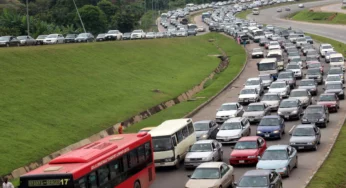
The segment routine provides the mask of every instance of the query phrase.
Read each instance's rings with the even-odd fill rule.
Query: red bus
[[[125,134],[109,136],[92,143],[88,144],[70,152],[60,156],[52,160],[47,164],[25,174],[20,177],[20,184],[19,188],[104,188],[148,188],[155,179],[155,166],[153,160],[152,138],[147,132],[135,134]]]

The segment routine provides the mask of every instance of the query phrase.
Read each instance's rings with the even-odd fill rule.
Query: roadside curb
[[[192,111],[183,117],[184,118],[189,118],[193,116],[197,113],[203,108],[211,102],[217,97],[225,91],[238,79],[245,69],[249,61],[248,60],[248,54],[247,50],[243,47],[246,53],[246,59],[241,71],[237,74],[237,76],[232,80],[222,89],[216,94],[200,105]],[[233,38],[223,33],[221,34],[231,39],[233,39]],[[229,67],[230,65],[231,61],[230,63],[229,61]]]

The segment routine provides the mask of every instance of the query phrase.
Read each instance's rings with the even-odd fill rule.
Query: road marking
[[[292,131],[296,126],[295,124],[290,130],[289,133],[293,132]]]

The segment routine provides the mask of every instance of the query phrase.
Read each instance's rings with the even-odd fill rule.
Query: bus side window
[[[108,182],[109,180],[109,170],[107,166],[103,166],[101,167],[97,170],[99,182],[99,185],[102,185]]]
[[[120,163],[120,159],[116,159],[116,160],[111,162],[110,165],[110,175],[111,179],[113,179],[118,176],[119,176],[119,175],[121,171],[120,167],[121,168],[119,161]]]
[[[190,135],[194,132],[194,128],[192,123],[189,123],[188,125],[189,135]]]
[[[137,166],[138,162],[137,150],[136,152],[136,150],[132,150],[128,155],[129,162],[128,160],[129,167],[130,169],[136,166]]]
[[[176,134],[178,143],[180,143],[183,139],[182,131],[180,129]]]
[[[138,147],[138,157],[139,163],[141,163],[145,162],[146,158],[145,157],[145,150],[144,145],[142,145]]]
[[[184,138],[184,139],[188,137],[189,136],[188,131],[188,129],[186,125],[182,130],[182,131]]]
[[[152,159],[151,150],[151,146],[150,142],[146,142],[148,143],[145,143],[145,152],[146,160],[149,160],[151,163]]]
[[[93,172],[89,174],[88,177],[88,188],[95,188],[99,187],[97,185],[97,179],[96,172]]]
[[[86,184],[86,177],[81,177],[83,178],[79,179],[76,187],[81,188],[86,188],[87,187]]]

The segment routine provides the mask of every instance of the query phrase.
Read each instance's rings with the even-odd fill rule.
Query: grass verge
[[[215,76],[213,80],[207,84],[207,87],[202,91],[194,96],[197,100],[191,101],[183,102],[156,114],[143,121],[140,122],[126,129],[125,132],[129,133],[132,132],[136,132],[142,128],[150,126],[156,126],[168,119],[180,118],[187,114],[204,102],[214,95],[218,92],[237,75],[242,68],[246,60],[246,55],[244,49],[240,46],[233,40],[227,39],[225,36],[219,35],[216,33],[209,33],[210,38],[214,38],[216,43],[229,55],[230,64],[226,70]]]
[[[290,17],[292,20],[309,22],[314,23],[333,24],[346,24],[346,14],[329,12],[314,12],[307,10],[302,10],[304,11],[300,11],[290,16]]]
[[[150,40],[111,42],[30,47],[6,48],[0,50],[1,61],[0,78],[1,97],[0,102],[0,123],[2,130],[0,156],[1,165],[0,174],[6,174],[17,168],[39,159],[53,152],[92,135],[159,103],[174,98],[199,83],[213,71],[219,63],[219,59],[207,55],[212,54],[220,54],[219,50],[207,40],[212,37],[225,40],[224,36],[211,34],[196,37]],[[153,92],[154,89],[159,89],[161,93]]]
[[[346,163],[346,124],[344,124],[333,148],[327,159],[326,159],[321,167],[315,175],[307,187],[308,188],[329,188],[333,187],[338,188],[346,188],[346,169],[344,165],[341,165]],[[322,43],[329,43],[333,45],[337,51],[346,55],[346,44],[327,38],[318,35],[308,34],[315,40]]]

